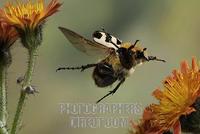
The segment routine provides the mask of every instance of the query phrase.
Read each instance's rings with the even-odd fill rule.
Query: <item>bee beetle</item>
[[[94,68],[93,73],[92,75],[95,83],[98,87],[106,87],[111,85],[117,81],[119,81],[119,82],[116,87],[96,102],[97,103],[98,103],[107,97],[114,94],[119,88],[121,84],[125,82],[125,80],[128,76],[134,72],[135,68],[137,65],[141,65],[142,63],[152,61],[152,60],[165,62],[165,60],[159,59],[157,57],[153,56],[148,56],[146,52],[147,48],[142,48],[137,45],[139,41],[140,40],[136,40],[133,44],[129,42],[127,43],[123,43],[123,42],[112,35],[108,33],[103,30],[99,31],[95,31],[93,34],[93,41],[89,40],[78,34],[68,29],[61,27],[59,27],[59,28],[72,45],[81,51],[85,53],[91,54],[91,52],[93,52],[97,55],[98,54],[102,55],[104,58],[99,62],[91,64],[84,65],[76,67],[61,67],[57,69],[57,71],[62,70],[79,70],[83,71],[86,69],[90,68]]]

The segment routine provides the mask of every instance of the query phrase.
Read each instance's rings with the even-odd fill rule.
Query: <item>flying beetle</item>
[[[158,61],[165,62],[165,60],[159,59],[155,56],[148,56],[146,52],[147,48],[143,48],[138,46],[137,43],[138,45],[139,40],[137,40],[133,43],[127,42],[129,43],[125,43],[120,40],[112,35],[108,33],[103,29],[98,31],[93,32],[93,41],[89,40],[84,37],[73,31],[63,27],[58,27],[72,45],[79,50],[85,53],[89,53],[94,52],[102,55],[105,57],[100,62],[74,67],[61,67],[57,69],[57,71],[62,70],[79,70],[83,71],[90,68],[94,68],[92,76],[96,85],[101,88],[109,86],[118,81],[118,83],[114,89],[110,91],[104,96],[97,101],[96,103],[98,103],[107,97],[114,94],[125,81],[128,76],[134,72],[136,66],[141,64],[145,62],[154,61]]]

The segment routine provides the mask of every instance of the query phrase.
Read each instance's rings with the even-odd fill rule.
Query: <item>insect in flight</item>
[[[165,60],[159,59],[155,56],[148,56],[146,52],[147,48],[143,48],[138,46],[139,39],[134,42],[136,43],[125,43],[108,33],[103,29],[98,31],[93,32],[93,41],[89,40],[78,34],[68,29],[61,27],[59,27],[59,28],[72,45],[81,51],[85,53],[91,54],[91,52],[97,53],[105,57],[99,62],[91,64],[84,65],[76,67],[61,67],[57,69],[57,71],[62,70],[79,70],[84,71],[85,69],[94,68],[93,73],[93,77],[95,84],[99,87],[106,87],[111,85],[117,81],[119,81],[115,88],[108,93],[96,102],[98,103],[107,97],[114,94],[119,88],[122,83],[124,83],[126,78],[133,72],[134,72],[136,66],[145,62],[154,60],[156,61],[160,61],[165,62]]]

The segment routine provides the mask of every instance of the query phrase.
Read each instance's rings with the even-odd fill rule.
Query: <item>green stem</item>
[[[33,50],[29,50],[28,68],[27,69],[24,79],[20,96],[18,103],[16,112],[14,118],[14,120],[12,126],[11,133],[9,134],[16,134],[16,132],[20,125],[19,126],[20,122],[20,117],[22,116],[24,104],[25,104],[26,96],[25,88],[28,86],[30,86],[33,72],[34,68],[34,66],[36,58],[37,49],[31,49]]]
[[[7,123],[7,98],[6,83],[6,82],[7,66],[5,66],[1,64],[0,67],[0,134],[8,134],[7,127],[6,129]]]

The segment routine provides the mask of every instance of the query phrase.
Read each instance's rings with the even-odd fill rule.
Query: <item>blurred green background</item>
[[[96,129],[74,129],[66,127],[66,123],[69,118],[67,115],[61,115],[59,111],[59,103],[63,102],[72,103],[94,103],[115,86],[102,89],[96,87],[91,77],[92,70],[88,70],[84,72],[74,71],[55,72],[56,68],[65,65],[71,66],[92,63],[97,59],[88,56],[76,50],[66,39],[57,27],[62,26],[73,30],[91,39],[91,35],[94,31],[104,27],[108,32],[125,41],[133,42],[137,39],[141,40],[142,45],[148,48],[148,54],[157,56],[166,60],[166,63],[155,62],[151,62],[137,68],[134,74],[126,80],[125,84],[121,87],[115,95],[104,100],[107,103],[133,103],[137,102],[141,103],[143,107],[156,100],[150,95],[154,89],[160,86],[163,79],[170,74],[172,70],[179,67],[180,61],[185,60],[191,61],[191,57],[196,56],[199,60],[200,54],[199,52],[200,48],[200,15],[199,0],[164,0],[153,0],[149,1],[145,0],[84,0],[62,0],[63,4],[59,12],[55,15],[49,18],[44,29],[44,40],[42,45],[39,50],[37,63],[33,79],[33,83],[39,91],[39,94],[29,96],[26,105],[24,113],[21,134],[74,134],[78,133],[85,134],[92,133],[99,134],[103,133],[107,134],[111,133],[120,134],[124,134],[128,132],[128,128],[108,129],[104,128]],[[15,111],[17,100],[19,96],[20,87],[16,83],[16,79],[24,74],[26,68],[27,58],[26,50],[22,48],[19,40],[12,49],[13,63],[9,70],[8,83],[9,108],[10,122]],[[137,120],[140,116],[133,115],[133,118]],[[6,0],[1,1],[0,6],[6,3]]]

